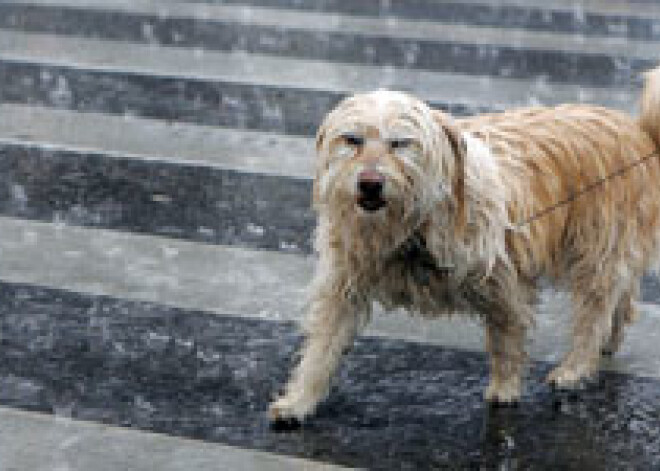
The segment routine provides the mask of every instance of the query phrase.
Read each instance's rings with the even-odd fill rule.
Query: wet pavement
[[[542,380],[551,365],[534,363],[527,378],[527,390],[517,409],[491,409],[481,401],[487,377],[487,360],[483,354],[401,341],[370,338],[359,339],[345,361],[329,398],[299,432],[275,433],[268,428],[263,408],[284,380],[299,341],[293,325],[226,316],[26,286],[5,284],[0,286],[0,327],[4,334],[0,356],[0,400],[4,405],[120,426],[304,457],[348,466],[375,469],[536,469],[657,469],[660,463],[657,445],[660,438],[660,380],[607,372],[578,394],[552,393]]]
[[[278,434],[269,428],[265,414],[268,402],[283,384],[300,342],[294,323],[301,317],[304,289],[314,262],[311,243],[314,219],[310,204],[313,134],[322,116],[346,93],[383,87],[409,90],[438,107],[462,115],[523,105],[581,101],[635,110],[640,73],[658,60],[660,5],[646,1],[581,2],[528,0],[407,1],[275,0],[14,0],[0,3],[0,470],[88,469],[95,460],[99,469],[302,469],[355,467],[374,469],[660,469],[660,283],[650,276],[643,280],[642,320],[631,330],[629,341],[595,381],[575,394],[552,393],[542,379],[564,349],[559,331],[568,327],[557,294],[548,291],[530,350],[532,359],[521,404],[515,409],[489,409],[482,400],[488,372],[479,325],[461,321],[427,323],[394,315],[380,317],[347,356],[328,399],[299,431]]]

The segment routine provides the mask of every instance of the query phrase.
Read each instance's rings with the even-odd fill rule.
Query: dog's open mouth
[[[386,201],[381,198],[374,198],[358,197],[357,202],[358,206],[359,206],[366,211],[372,212],[380,209],[386,205]]]

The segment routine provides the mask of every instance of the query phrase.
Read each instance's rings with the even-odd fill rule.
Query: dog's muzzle
[[[374,170],[364,170],[358,174],[357,183],[358,194],[357,199],[357,204],[363,209],[367,211],[377,211],[386,205],[386,201],[383,196],[383,192],[385,183],[385,178],[381,173]]]

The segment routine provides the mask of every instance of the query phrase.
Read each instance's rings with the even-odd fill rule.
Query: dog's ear
[[[320,173],[318,169],[318,159],[321,159],[320,153],[326,137],[326,130],[324,126],[322,126],[318,129],[315,140],[315,145],[317,168],[315,172],[315,177],[313,181],[312,196],[312,204],[315,208],[320,201],[320,196],[319,183]]]
[[[322,146],[326,137],[326,130],[325,126],[322,125],[318,130],[315,139],[315,146],[317,153],[320,152]]]
[[[456,223],[458,232],[461,233],[465,227],[467,218],[465,204],[465,163],[467,156],[467,144],[464,139],[460,130],[456,125],[452,118],[447,114],[439,111],[434,111],[434,116],[435,120],[448,140],[455,158],[454,169],[454,174],[452,184],[452,189],[456,204]]]

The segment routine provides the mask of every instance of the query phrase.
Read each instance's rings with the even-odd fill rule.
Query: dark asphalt
[[[657,469],[660,465],[660,381],[607,372],[585,390],[570,396],[555,395],[541,382],[550,365],[533,363],[522,402],[517,409],[489,409],[481,399],[488,373],[485,355],[400,341],[362,337],[347,356],[329,398],[301,429],[291,433],[271,432],[264,412],[270,397],[284,381],[299,340],[292,325],[178,310],[168,307],[3,283],[0,287],[0,404],[81,419],[264,450],[370,469],[581,469]]]

